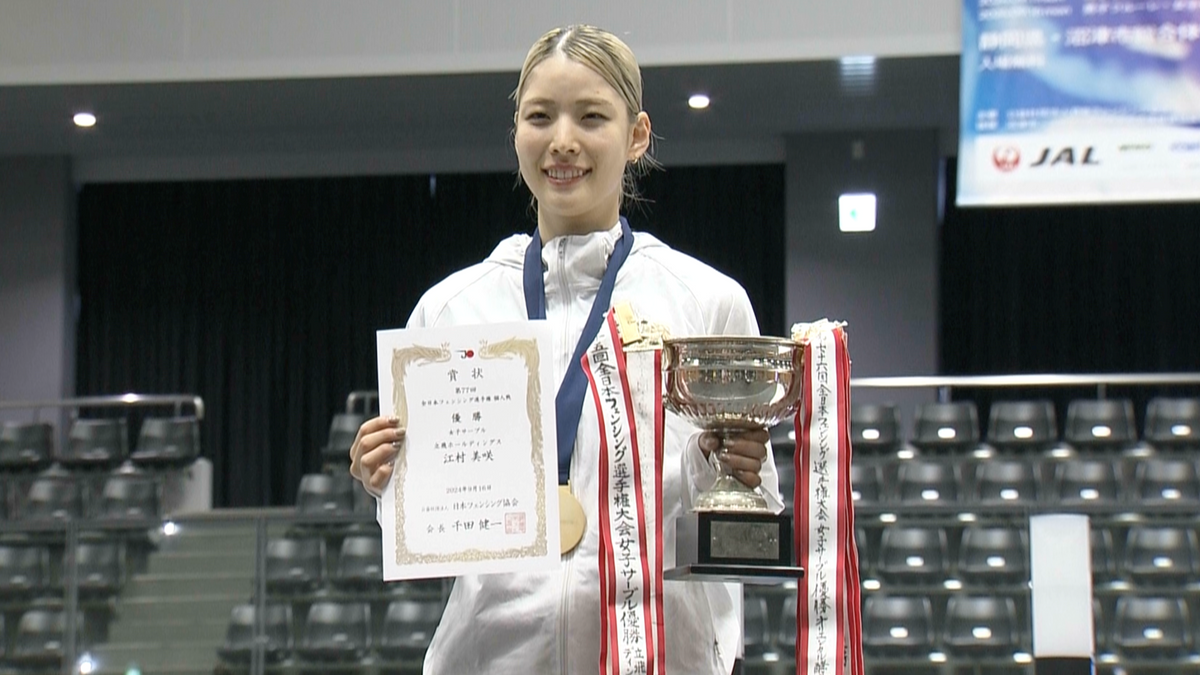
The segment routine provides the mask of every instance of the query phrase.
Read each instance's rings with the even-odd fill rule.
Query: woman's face
[[[650,127],[648,117],[642,112],[631,122],[620,95],[595,70],[557,53],[544,60],[529,73],[518,103],[515,140],[521,175],[537,200],[539,224],[547,235],[590,232],[611,227],[618,218],[623,174],[627,163],[645,152],[649,142]]]

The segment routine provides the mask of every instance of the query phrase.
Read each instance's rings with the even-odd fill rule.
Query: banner
[[[963,206],[1200,200],[1200,0],[964,0],[957,204]]]

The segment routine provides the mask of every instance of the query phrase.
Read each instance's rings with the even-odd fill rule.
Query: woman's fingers
[[[767,451],[766,444],[769,439],[769,434],[764,430],[759,430],[727,436],[724,440],[723,446],[727,453],[735,454],[758,459],[760,462],[766,458]]]
[[[350,471],[353,476],[369,488],[378,480],[382,480],[382,486],[390,475],[390,467],[383,479],[377,479],[376,474],[383,466],[390,466],[405,435],[405,429],[399,426],[399,421],[393,417],[377,417],[366,422],[362,425],[350,450]]]
[[[762,467],[762,460],[758,458],[732,453],[734,452],[723,452],[718,454],[718,461],[729,471],[740,478],[740,473],[751,474],[757,477]]]
[[[376,469],[364,485],[370,493],[377,497],[381,496],[383,491],[391,477],[395,466],[389,462]]]
[[[757,470],[753,472],[737,470],[732,472],[735,478],[748,487],[753,489],[759,487],[762,481],[760,475]]]
[[[723,467],[748,487],[755,488],[761,484],[760,471],[767,454],[766,444],[769,439],[769,433],[763,429],[730,434],[722,439],[716,457]]]

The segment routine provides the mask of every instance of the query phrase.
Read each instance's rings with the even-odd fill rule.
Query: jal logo
[[[1080,151],[1072,146],[1059,149],[1049,148],[1044,148],[1036,161],[1029,166],[1031,168],[1062,166],[1095,166],[1100,164],[1095,155],[1094,146],[1088,146]]]
[[[1006,172],[1010,172],[1016,169],[1019,165],[1021,156],[1019,149],[1013,146],[998,146],[993,151],[992,158],[994,165],[999,171]]]

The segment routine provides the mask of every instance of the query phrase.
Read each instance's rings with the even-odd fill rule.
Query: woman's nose
[[[552,154],[561,155],[570,155],[577,154],[579,150],[578,143],[572,126],[568,121],[560,120],[555,126],[551,142],[550,150]]]

